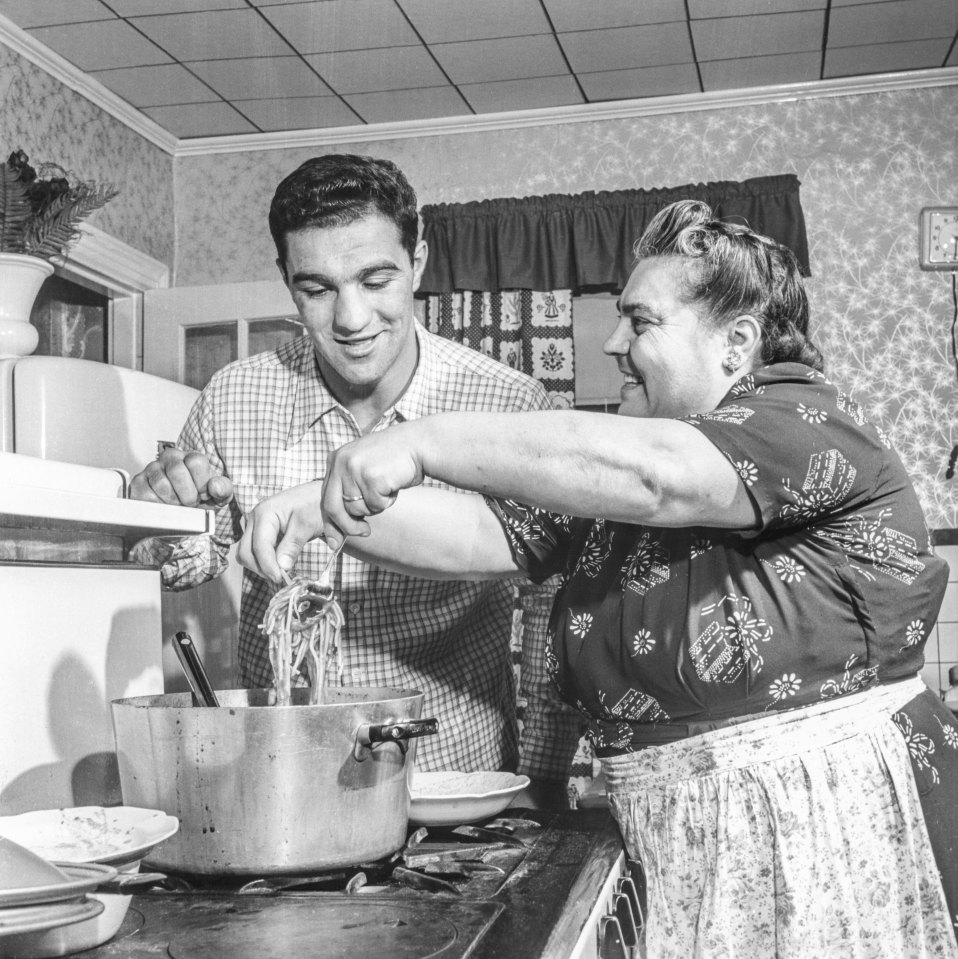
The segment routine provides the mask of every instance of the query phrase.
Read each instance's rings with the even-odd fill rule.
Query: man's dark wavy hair
[[[797,259],[787,247],[742,225],[715,219],[711,208],[701,201],[681,200],[656,213],[633,250],[638,259],[649,257],[680,257],[685,267],[679,296],[687,305],[698,306],[716,327],[742,314],[752,315],[762,324],[762,359],[764,363],[799,362],[821,371],[824,365],[821,353],[808,336],[809,306]]]
[[[281,264],[285,264],[287,251],[286,237],[290,232],[306,228],[343,226],[372,213],[378,213],[396,224],[402,245],[412,260],[418,238],[418,214],[416,194],[400,169],[388,160],[349,154],[329,154],[309,158],[281,182],[274,193],[269,212],[269,226]]]

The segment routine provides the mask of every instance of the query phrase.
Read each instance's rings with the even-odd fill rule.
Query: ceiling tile
[[[7,17],[23,29],[33,27],[114,18],[114,14],[98,0],[72,0],[68,5],[61,0],[0,0],[0,14]]]
[[[126,17],[154,14],[167,14],[236,8],[241,9],[248,6],[244,0],[109,0],[110,5],[119,16]]]
[[[579,74],[579,79],[590,102],[696,93],[700,92],[699,80],[693,64],[673,64],[654,67]]]
[[[183,138],[244,134],[258,132],[256,127],[227,104],[220,102],[188,105],[147,107],[143,112],[176,136]]]
[[[369,50],[307,55],[306,59],[337,93],[375,92],[391,90],[444,85],[447,81],[442,71],[424,46],[394,47],[386,57],[381,50]]]
[[[235,101],[236,108],[265,131],[278,131],[290,129],[308,129],[358,125],[362,122],[355,112],[335,96]]]
[[[366,123],[388,123],[439,117],[472,115],[469,107],[455,89],[449,86],[408,91],[397,91],[355,94],[344,97],[363,118]]]
[[[134,67],[103,71],[91,71],[91,76],[136,107],[206,102],[217,99],[215,93],[180,64],[165,64],[163,65]]]
[[[298,52],[304,54],[419,44],[420,40],[395,3],[381,0],[311,0],[309,2],[262,7],[262,12],[290,42]]]
[[[433,45],[431,49],[442,67],[454,83],[481,82],[566,74],[568,69],[555,39],[551,36],[531,36],[533,37],[508,38]]]
[[[581,0],[543,0],[556,31],[561,32],[631,26],[633,25],[685,21],[684,0],[644,0],[640,4],[633,0],[605,0],[601,3],[585,3]]]
[[[478,113],[507,112],[519,110],[540,109],[581,104],[585,102],[574,77],[564,76],[514,80],[477,84],[463,84],[459,90],[473,109]]]
[[[107,20],[63,26],[38,27],[29,31],[32,36],[83,70],[88,70],[162,63],[172,59],[123,20]]]
[[[696,55],[701,61],[729,59],[797,52],[820,50],[824,33],[825,17],[824,10],[809,12],[776,14],[766,17],[750,16],[714,18],[693,21],[691,25]]]
[[[550,26],[539,0],[421,0],[397,0],[424,41],[430,43],[550,33]]]
[[[688,29],[685,23],[669,23],[648,26],[567,33],[560,36],[560,42],[573,70],[577,72],[594,71],[598,65],[608,70],[633,69],[640,65],[647,67],[679,63],[691,63],[693,59]]]
[[[740,88],[816,81],[820,79],[821,56],[818,51],[704,62],[700,66],[703,85],[706,92]]]
[[[325,96],[333,93],[329,88],[303,60],[294,56],[250,58],[190,62],[187,66],[227,100]]]
[[[136,17],[130,21],[175,58],[182,61],[290,54],[290,48],[253,9],[232,10]]]
[[[835,47],[926,39],[946,36],[953,37],[958,28],[958,4],[953,0],[898,0],[898,2],[872,3],[832,10],[829,22],[829,47]]]
[[[828,78],[876,73],[884,73],[902,70],[940,67],[948,51],[950,41],[945,38],[918,41],[845,47],[828,50],[826,55],[824,77]]]
[[[705,19],[714,18],[720,13],[722,17],[733,17],[751,15],[764,15],[778,13],[823,9],[828,5],[827,0],[723,0],[720,8],[713,0],[688,0],[690,19]]]

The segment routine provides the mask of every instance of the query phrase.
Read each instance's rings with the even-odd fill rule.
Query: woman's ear
[[[747,360],[750,367],[756,365],[755,358],[761,356],[762,332],[762,325],[752,314],[740,314],[731,323],[728,328],[727,341],[729,348],[737,352],[743,359]]]

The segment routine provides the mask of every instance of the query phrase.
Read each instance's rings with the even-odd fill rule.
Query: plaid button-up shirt
[[[393,573],[342,554],[336,564],[333,587],[346,619],[341,640],[345,684],[419,689],[425,694],[424,715],[439,718],[439,734],[418,740],[416,763],[423,770],[448,768],[464,770],[515,768],[519,744],[511,638],[515,620],[522,633],[521,697],[525,700],[520,771],[550,781],[566,779],[583,723],[578,713],[560,702],[544,670],[547,625],[555,587],[522,583],[518,605],[514,582],[430,581]],[[162,566],[164,587],[183,590],[212,578],[227,568],[229,547],[241,536],[241,517],[268,495],[323,476],[328,454],[361,434],[353,418],[331,395],[319,374],[311,339],[304,337],[281,348],[230,364],[215,374],[193,408],[179,439],[180,448],[205,451],[215,468],[234,481],[235,501],[220,509],[214,535],[182,540]],[[524,411],[550,408],[549,397],[538,382],[480,353],[431,334],[418,325],[419,363],[407,390],[373,428],[379,430],[402,421],[450,410]],[[247,688],[268,687],[273,680],[266,638],[259,628],[274,588],[264,579],[244,570],[239,627],[239,682]],[[323,566],[329,549],[316,540],[305,548],[294,572],[314,578]]]

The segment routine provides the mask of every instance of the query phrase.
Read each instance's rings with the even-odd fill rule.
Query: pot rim
[[[278,706],[265,702],[273,689],[264,688],[215,690],[220,706],[195,706],[190,691],[137,696],[111,700],[111,706],[158,709],[201,709],[207,712],[218,713],[240,709],[258,712],[295,709],[322,710],[336,708],[393,704],[399,701],[422,701],[425,695],[421,690],[384,687],[349,686],[328,688],[326,692],[337,697],[336,701],[312,705],[307,702],[294,702],[288,706]],[[292,691],[293,700],[307,698],[310,689],[304,687],[295,687]],[[264,702],[229,702],[244,697]]]

